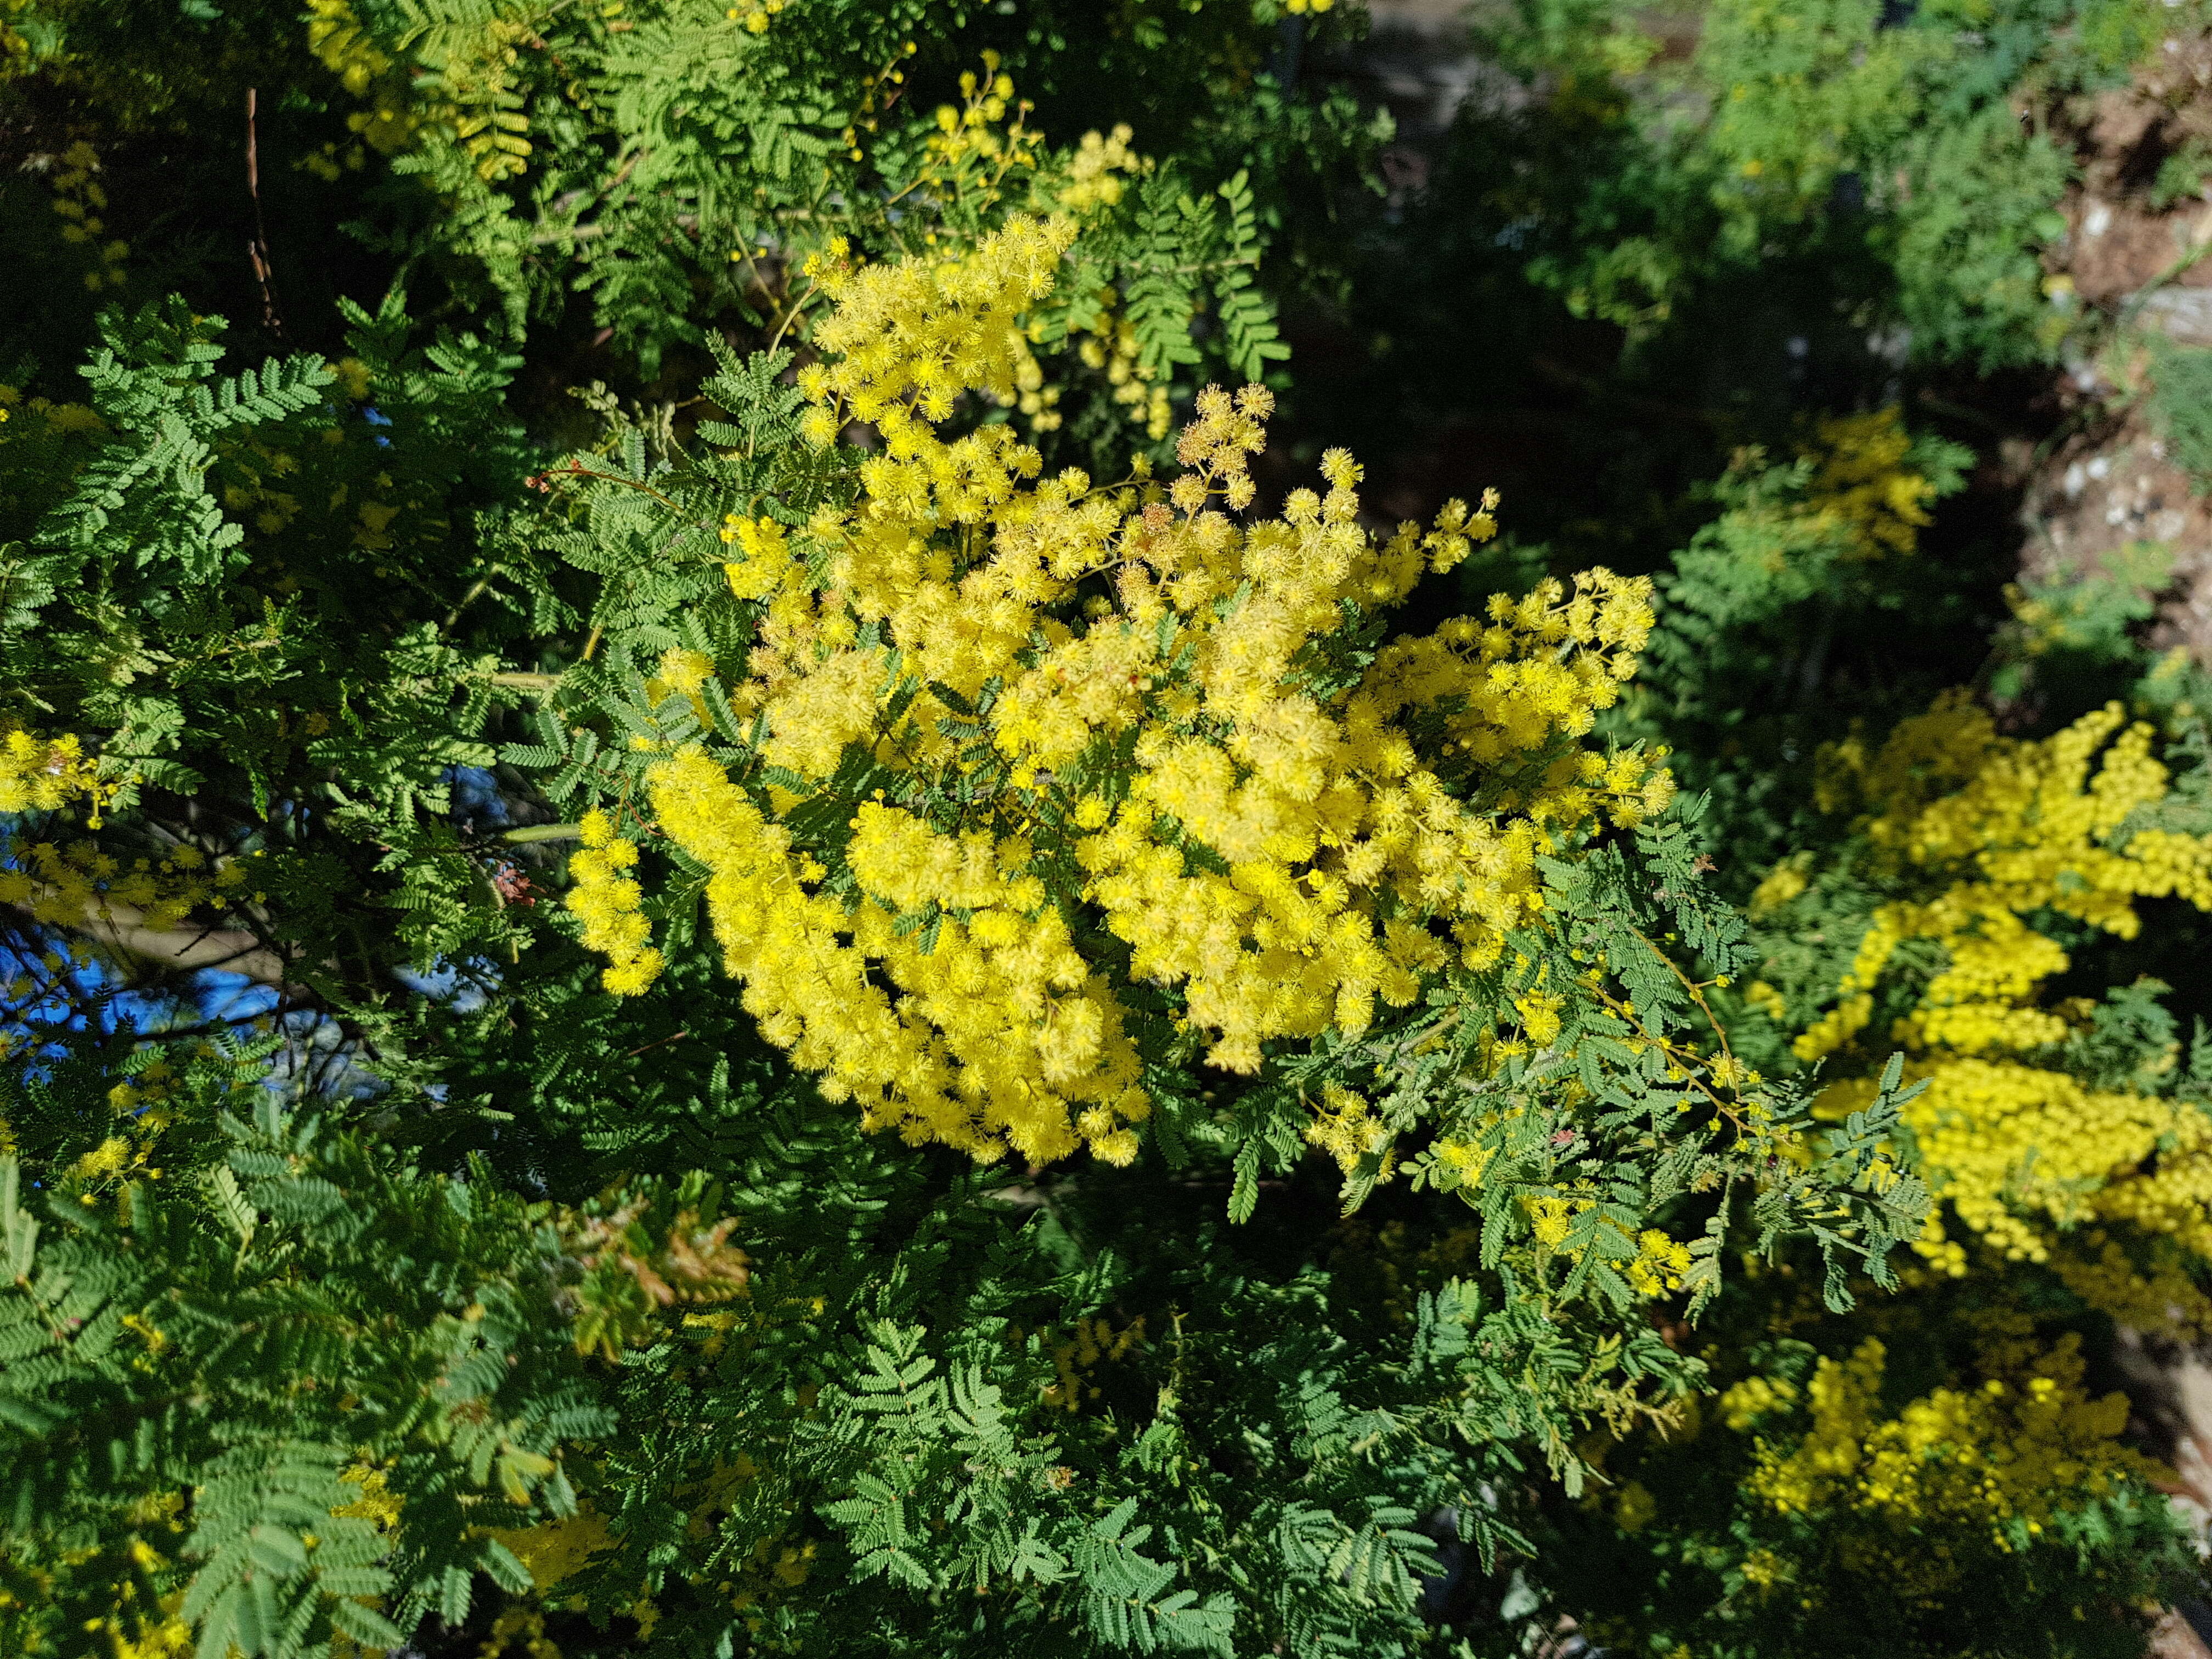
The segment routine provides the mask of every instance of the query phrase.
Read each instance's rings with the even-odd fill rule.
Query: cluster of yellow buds
[[[389,155],[411,143],[422,122],[421,114],[407,106],[403,77],[395,75],[396,62],[368,37],[349,0],[307,0],[308,46],[314,56],[332,71],[352,96],[372,100],[372,107],[348,114],[348,127],[377,151]]]
[[[1058,191],[1056,200],[1061,209],[1079,216],[1096,207],[1112,207],[1121,200],[1125,183],[1119,174],[1138,175],[1151,171],[1152,161],[1133,149],[1133,128],[1121,123],[1107,136],[1092,130],[1085,133],[1069,161],[1067,182]]]
[[[85,272],[85,287],[96,292],[103,287],[119,287],[124,280],[124,264],[130,252],[127,243],[120,240],[100,240],[106,225],[100,216],[106,210],[107,200],[98,177],[101,168],[97,153],[89,143],[79,138],[60,155],[61,168],[52,175],[52,210],[64,221],[61,233],[65,240],[96,246],[101,259],[100,267]]]
[[[1100,291],[1095,311],[1078,322],[1077,333],[1089,336],[1079,340],[1077,355],[1088,368],[1103,372],[1114,398],[1155,442],[1166,435],[1171,419],[1170,389],[1143,361],[1134,325],[1126,314],[1116,314],[1121,295],[1110,287]]]
[[[999,53],[985,51],[982,72],[963,71],[959,79],[962,103],[940,105],[934,112],[934,130],[925,140],[921,167],[908,189],[936,208],[940,223],[969,222],[1001,203],[1007,197],[1009,176],[1018,170],[1032,174],[1046,155],[1042,135],[1024,124],[1032,105],[1015,100],[1012,79],[1000,70]],[[923,240],[933,247],[939,240],[939,228],[926,229]]]

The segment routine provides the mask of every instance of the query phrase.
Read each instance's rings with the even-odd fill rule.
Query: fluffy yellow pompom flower
[[[1261,386],[1200,393],[1173,480],[1100,486],[1077,470],[1041,478],[1041,458],[1003,423],[940,436],[956,412],[1018,390],[1019,320],[1049,289],[1072,233],[1066,222],[1016,219],[964,258],[856,267],[838,255],[816,270],[837,306],[813,335],[824,356],[800,375],[818,441],[862,422],[881,437],[859,461],[859,499],[795,526],[737,514],[723,528],[732,592],[757,606],[753,647],[719,693],[758,738],[724,750],[679,744],[646,770],[653,820],[708,876],[705,898],[717,941],[763,1032],[874,1125],[990,1158],[1132,1160],[1150,1105],[1135,1033],[1142,1021],[1229,1071],[1256,1073],[1271,1046],[1368,1030],[1378,1006],[1408,1007],[1451,966],[1498,963],[1509,931],[1542,923],[1541,858],[1593,826],[1632,824],[1666,805],[1672,782],[1639,753],[1597,753],[1581,741],[1631,675],[1652,622],[1649,584],[1597,572],[1508,599],[1426,636],[1387,640],[1369,622],[1495,532],[1494,495],[1377,539],[1360,524],[1357,462],[1336,450],[1273,519],[1250,512],[1272,398]],[[1316,1138],[1340,1158],[1376,1151],[1347,1097],[1331,1097]],[[635,898],[609,867],[596,926],[626,951]],[[1556,1000],[1532,993],[1523,1013],[1534,1036],[1559,1030]],[[657,686],[696,691],[664,662]]]
[[[1910,555],[1916,550],[1918,530],[1933,522],[1929,508],[1938,495],[1937,484],[1911,465],[1911,443],[1897,405],[1869,412],[1824,417],[1816,425],[1816,442],[1808,453],[1815,464],[1811,491],[1816,516],[1846,527],[1859,557],[1879,558],[1888,553]]]
[[[52,739],[40,738],[27,730],[16,729],[0,735],[0,814],[57,811],[78,797],[98,797],[95,762],[82,753],[79,739],[72,733]]]
[[[627,873],[638,861],[637,844],[617,836],[607,814],[595,809],[585,814],[580,824],[582,846],[570,859],[568,867],[573,884],[565,901],[566,908],[582,922],[582,943],[611,958],[602,976],[605,989],[621,996],[642,994],[657,978],[663,965],[662,953],[650,944],[649,926],[639,908],[642,895],[637,882]]]

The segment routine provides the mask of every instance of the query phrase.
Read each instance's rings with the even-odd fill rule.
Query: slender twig
[[[2116,319],[2115,328],[2123,329],[2132,324],[2155,294],[2176,281],[2212,252],[2212,222],[2209,222],[2174,260],[2129,297]]]
[[[258,88],[248,88],[246,96],[246,178],[253,209],[254,232],[248,244],[249,258],[258,284],[263,305],[264,324],[281,343],[284,337],[284,329],[274,290],[272,264],[266,235],[258,179]]]
[[[580,825],[568,823],[555,823],[527,826],[505,831],[497,837],[498,841],[512,845],[520,845],[579,838],[581,834]]]
[[[567,477],[586,477],[614,483],[647,495],[678,513],[684,511],[677,502],[648,485],[621,475],[599,471],[573,460],[564,465],[553,467],[525,481],[527,485],[549,492],[552,480]]]
[[[666,1036],[626,1052],[620,1057],[626,1060],[637,1057],[657,1048],[682,1040],[689,1036],[688,1030],[680,1030]]]

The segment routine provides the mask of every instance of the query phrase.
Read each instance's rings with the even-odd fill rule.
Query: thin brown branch
[[[258,283],[262,301],[264,324],[281,343],[285,332],[274,289],[272,266],[258,188],[258,88],[248,88],[246,96],[246,177],[253,209],[254,232],[248,244],[249,258]]]

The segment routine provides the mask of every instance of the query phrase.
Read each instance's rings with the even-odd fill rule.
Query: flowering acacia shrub
[[[2127,638],[2135,595],[2113,579],[2039,589],[1979,693],[1916,686],[1881,639],[1899,611],[1959,603],[1962,585],[1927,564],[1925,504],[1957,488],[1958,450],[1905,434],[1894,412],[1814,424],[1815,446],[1793,465],[1744,455],[1714,494],[1725,511],[1677,556],[1625,729],[1679,746],[1687,777],[1715,790],[1733,882],[1750,923],[1746,971],[1709,999],[1735,1052],[1759,1070],[1819,1088],[1815,1115],[1839,1119],[1875,1096],[1876,1071],[1895,1049],[1919,1091],[1903,1104],[1891,1154],[1925,1176],[1936,1201],[1897,1296],[1841,1322],[1820,1313],[1799,1273],[1753,1272],[1733,1279],[1707,1319],[1724,1410],[1694,1412],[1662,1437],[1629,1436],[1602,1461],[1619,1492],[1560,1515],[1555,1583],[1607,1585],[1589,1604],[1592,1640],[1659,1652],[1997,1654],[2044,1645],[2066,1606],[2115,1608],[2110,1626],[2068,1634],[2059,1651],[2131,1656],[2158,1575],[2188,1559],[2185,1524],[2159,1493],[2175,1477],[2144,1454],[2144,1395],[2107,1393],[2115,1323],[2150,1352],[2207,1328],[2202,1199],[2212,1054],[2190,1040],[2185,1012],[2204,1008],[2189,947],[2209,893],[2200,671]],[[1862,696],[1826,705],[1806,690],[1822,672],[1850,684],[1869,662],[1824,664],[1830,641],[1857,638],[1893,699],[1876,718]]]
[[[2019,1343],[1995,1345],[1987,1369],[2026,1368],[2026,1376],[1992,1376],[1975,1390],[1936,1388],[1887,1416],[1881,1403],[1887,1352],[1880,1339],[1869,1337],[1844,1361],[1820,1358],[1802,1392],[1803,1435],[1787,1450],[1759,1437],[1749,1494],[1782,1516],[1845,1510],[1877,1522],[1874,1531],[1899,1531],[1929,1522],[1986,1528],[1996,1549],[2009,1548],[2014,1530],[2030,1539],[2042,1533],[2057,1506],[2102,1498],[2119,1477],[2154,1480],[2159,1472],[2141,1453],[2117,1443],[2129,1407],[2124,1394],[2091,1399],[2084,1390],[2078,1337],[2063,1340],[2051,1353],[2019,1352]],[[1717,1404],[1731,1431],[1753,1430],[1798,1406],[1801,1391],[1785,1378],[1753,1377],[1723,1392]],[[1857,1571],[1907,1566],[1907,1555],[1893,1548],[1850,1565]],[[1918,1566],[1935,1589],[1952,1566],[1940,1558]]]
[[[2143,764],[2167,750],[2100,729],[2082,753],[1993,737],[1949,773],[1820,815],[1788,756],[1927,701],[1851,675],[1917,596],[1966,586],[1935,507],[1966,459],[1880,404],[1768,429],[1714,495],[1724,511],[1668,581],[1546,580],[1490,541],[1492,502],[1378,534],[1357,462],[1303,441],[1332,396],[1200,391],[1280,374],[1260,251],[1301,248],[1281,151],[1329,132],[1276,76],[1328,72],[1273,0],[1172,9],[702,0],[323,0],[267,56],[226,60],[188,106],[257,106],[276,280],[211,284],[317,337],[286,206],[335,183],[458,328],[418,352],[401,301],[361,312],[336,366],[297,355],[222,379],[204,297],[106,327],[82,406],[64,391],[88,334],[1,359],[0,695],[14,858],[0,875],[13,967],[0,1017],[0,1647],[29,1651],[532,1654],[1526,1653],[1567,1613],[1609,1650],[1673,1656],[2127,1652],[2182,1558],[2101,1375],[2106,1315],[2191,1313],[2196,1066],[2146,988],[2083,1005],[2121,946],[2187,926],[2192,783]],[[96,123],[0,186],[0,229],[61,220],[58,289],[130,295],[174,243],[133,206],[133,143]],[[7,115],[56,131],[101,84],[188,129],[112,6],[4,0]],[[1195,116],[1068,100],[1070,80],[1168,58],[1207,83]],[[228,0],[159,35],[200,68],[283,8]],[[1722,111],[1717,144],[1814,205],[1831,192]],[[1791,1044],[1831,1005],[1872,1002],[1817,1075]],[[1917,864],[1844,812],[1977,847]],[[2033,1109],[1983,1103],[1968,1065],[2018,1068]],[[1516,269],[1561,251],[1537,236],[1472,237]],[[1358,444],[1378,471],[1419,447],[1379,422]],[[1607,562],[1656,554],[1606,511]],[[1895,939],[1840,994],[1877,912]],[[1950,1205],[1926,1237],[1920,1156]],[[1761,125],[1790,96],[1784,73],[1753,87]],[[204,949],[246,985],[193,983]],[[2171,835],[2172,892],[2140,856]]]
[[[1630,675],[1650,621],[1647,586],[1600,573],[1491,605],[1491,617],[1382,643],[1387,613],[1425,572],[1449,571],[1495,524],[1459,503],[1379,541],[1358,523],[1357,463],[1334,451],[1322,462],[1328,492],[1295,490],[1277,519],[1247,519],[1270,399],[1262,389],[1202,394],[1170,482],[1138,471],[1103,489],[1073,469],[1050,479],[1005,425],[940,436],[962,394],[1003,386],[1020,311],[1046,295],[1072,227],[1019,221],[967,258],[833,274],[840,308],[816,336],[834,355],[800,371],[801,428],[818,443],[863,420],[881,441],[859,464],[857,498],[787,527],[765,511],[726,519],[726,577],[757,640],[726,683],[709,654],[679,647],[656,664],[659,702],[747,734],[736,747],[645,735],[642,805],[685,859],[703,868],[712,928],[763,1030],[868,1121],[992,1160],[1011,1151],[1041,1164],[1079,1149],[1126,1164],[1149,1110],[1143,1053],[1194,1052],[1228,1073],[1258,1073],[1267,1044],[1365,1036],[1380,1009],[1407,1010],[1458,972],[1498,969],[1513,936],[1547,923],[1540,863],[1601,827],[1632,828],[1668,804],[1669,780],[1632,750],[1608,757],[1579,741]],[[575,906],[616,903],[600,866],[625,845],[587,819]],[[609,988],[642,990],[647,947],[593,910],[586,923],[617,952]],[[1559,1036],[1558,994],[1529,984],[1517,1015],[1538,1048]]]
[[[2090,1304],[2142,1327],[2203,1328],[2207,1303],[2188,1280],[2211,1263],[2212,1128],[2171,1042],[2107,1076],[2081,1062],[2114,1011],[2083,999],[2051,1000],[2045,988],[2101,935],[2126,941],[2141,934],[2146,903],[2160,900],[2212,909],[2212,822],[2193,775],[2179,790],[2154,750],[2155,728],[2109,704],[2038,743],[1997,737],[1987,712],[1952,694],[1874,748],[1850,740],[1828,752],[1821,805],[1838,813],[1858,807],[1852,840],[1825,871],[1802,857],[1776,867],[1753,897],[1783,939],[1803,933],[1848,885],[1904,895],[1874,907],[1839,977],[1823,984],[1833,951],[1783,945],[1762,978],[1747,994],[1759,1014],[1795,1030],[1793,1054],[1805,1063],[1894,1042],[1927,1086],[1905,1115],[1934,1190],[1969,1232],[2004,1259],[2045,1263]],[[1967,1272],[1966,1254],[1933,1216],[1919,1251],[1950,1273]],[[1829,1085],[1823,1102],[1840,1113],[1868,1099],[1872,1085],[1848,1078]]]
[[[2051,1334],[2046,1320],[2016,1305],[1993,1277],[1962,1280],[1911,1269],[1905,1295],[1835,1321],[1811,1304],[1810,1286],[1785,1274],[1723,1308],[1713,1326],[1726,1349],[1718,1397],[1701,1400],[1662,1437],[1640,1435],[1606,1451],[1601,1461],[1613,1483],[1561,1516],[1550,1544],[1562,1566],[1595,1575],[1585,1626],[1595,1640],[1657,1652],[1826,1655],[1867,1651],[1853,1621],[1880,1619],[1881,1651],[1922,1656],[2029,1652],[2049,1636],[2051,1607],[2111,1607],[2104,1628],[2064,1632],[2066,1651],[2085,1655],[2141,1653],[2141,1605],[2188,1547],[2157,1486],[2172,1477],[2125,1439],[2129,1396],[2092,1385],[2080,1331]]]

